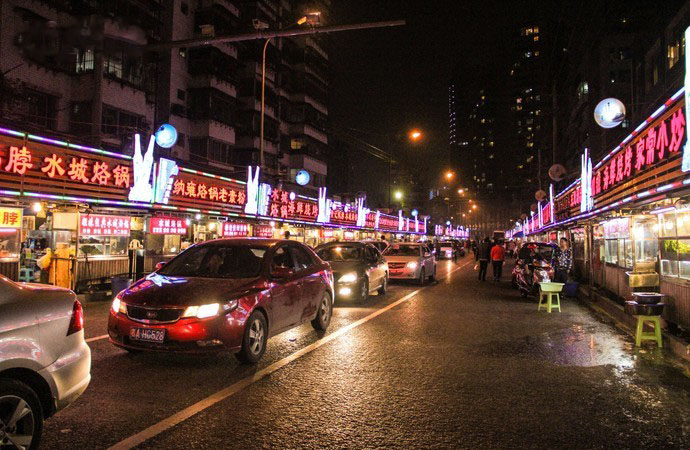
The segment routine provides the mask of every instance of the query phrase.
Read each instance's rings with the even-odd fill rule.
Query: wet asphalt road
[[[395,284],[386,296],[373,296],[364,307],[337,304],[329,332],[320,336],[308,324],[270,339],[264,359],[256,366],[241,366],[232,355],[188,356],[148,354],[130,355],[101,339],[90,342],[93,358],[91,386],[77,402],[46,422],[43,448],[108,448],[134,435],[132,442],[142,448],[644,448],[690,448],[690,379],[657,348],[634,349],[631,339],[572,300],[563,301],[563,314],[536,312],[536,300],[522,299],[509,285],[506,269],[503,283],[478,282],[468,257],[456,264],[439,262],[440,282],[420,289],[414,285]],[[87,339],[104,335],[109,304],[91,304],[86,307]],[[160,422],[234,384],[235,392],[194,408],[194,414],[176,424]],[[159,423],[161,432],[146,440],[136,439],[138,433]],[[372,318],[372,314],[406,297],[401,303]],[[262,375],[266,369],[271,373],[251,383],[251,376]]]

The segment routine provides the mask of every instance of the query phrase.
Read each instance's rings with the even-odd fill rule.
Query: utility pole
[[[231,35],[209,36],[175,41],[156,43],[145,46],[145,50],[152,51],[165,51],[170,49],[183,47],[187,48],[211,45],[222,43],[227,43],[284,37],[292,37],[315,34],[378,28],[402,26],[407,23],[403,20],[395,20],[391,21],[373,22],[355,24],[313,27],[305,29],[282,30],[270,31],[260,30],[250,33]]]
[[[208,36],[183,40],[158,43],[145,46],[148,51],[163,51],[181,47],[189,48],[224,43],[240,42],[244,41],[266,39],[263,47],[261,97],[260,138],[260,166],[263,173],[265,160],[264,153],[265,94],[266,53],[270,40],[274,38],[289,37],[346,31],[401,26],[407,23],[403,20],[395,20],[393,21],[371,22],[365,23],[318,27],[314,26],[306,29],[290,29],[271,31],[267,31],[260,29],[253,33],[249,33],[234,35]]]

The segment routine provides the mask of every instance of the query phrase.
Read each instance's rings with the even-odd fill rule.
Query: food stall
[[[167,262],[190,244],[190,238],[188,237],[190,220],[184,217],[166,216],[153,216],[148,219],[144,244],[145,254],[144,271],[149,272],[153,271],[158,263],[163,262]]]

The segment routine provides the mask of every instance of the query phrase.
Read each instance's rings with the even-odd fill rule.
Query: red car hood
[[[164,307],[188,306],[227,302],[244,294],[248,295],[259,290],[263,287],[258,278],[228,279],[188,277],[173,277],[163,276],[154,273],[138,281],[122,293],[121,300],[128,304],[141,306]]]

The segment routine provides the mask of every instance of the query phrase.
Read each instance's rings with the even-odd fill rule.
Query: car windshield
[[[340,245],[336,246],[331,246],[319,249],[315,252],[322,260],[331,262],[342,261],[357,261],[363,259],[363,249],[361,246],[347,245]]]
[[[258,276],[261,270],[263,258],[266,251],[265,247],[245,245],[224,246],[216,245],[205,245],[207,246],[190,247],[163,267],[158,273],[167,276],[215,278],[250,278]]]
[[[420,246],[416,245],[399,245],[393,244],[385,250],[383,254],[390,256],[420,256]]]

